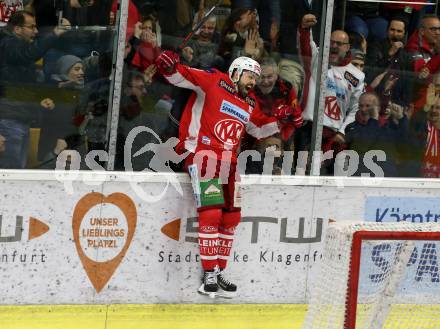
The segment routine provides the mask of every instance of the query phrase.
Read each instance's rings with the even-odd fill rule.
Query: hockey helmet
[[[259,63],[251,58],[242,56],[235,59],[231,64],[228,71],[230,79],[236,84],[239,80],[244,70],[250,71],[254,73],[258,76],[260,76],[261,70]],[[238,75],[238,79],[234,81],[233,77],[234,73],[237,69]]]

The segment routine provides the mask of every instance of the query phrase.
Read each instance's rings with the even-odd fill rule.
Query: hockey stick
[[[213,12],[223,1],[224,0],[219,0],[203,17],[193,28],[184,39],[180,44],[178,47],[178,51],[179,50],[183,49],[188,42],[192,37],[196,31],[200,29],[204,23],[208,20],[209,17]]]

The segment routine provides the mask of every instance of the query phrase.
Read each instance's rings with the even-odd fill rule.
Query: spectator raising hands
[[[404,107],[398,104],[391,102],[389,102],[387,106],[387,111],[389,114],[389,118],[396,124],[398,124],[400,120],[404,117]]]
[[[402,41],[392,41],[391,44],[391,46],[388,52],[389,57],[393,57],[398,51],[404,47],[404,45]]]
[[[55,104],[52,99],[48,98],[44,98],[46,99],[43,99],[40,103],[41,106],[45,109],[49,110],[53,110],[55,108]]]
[[[260,58],[263,47],[262,42],[257,29],[249,29],[245,42],[244,48],[243,55],[253,58]]]
[[[152,64],[146,68],[144,72],[144,80],[146,84],[151,84],[153,80],[153,76],[156,74],[157,70],[157,68],[155,64]]]
[[[250,56],[257,61],[260,60],[264,52],[264,44],[258,32],[258,26],[256,18],[257,14],[255,10],[244,8],[236,8],[231,14],[225,24],[223,30],[219,50],[219,54],[225,59],[226,63],[229,63],[236,58],[243,55],[246,56]]]
[[[341,30],[336,30],[331,33],[330,43],[329,66],[326,88],[326,93],[323,123],[323,129],[322,152],[333,151],[333,158],[325,161],[321,167],[321,174],[333,174],[335,156],[344,149],[346,127],[355,120],[355,116],[358,109],[358,99],[364,89],[364,73],[351,64],[349,35]],[[302,18],[299,33],[299,42],[301,58],[305,73],[305,85],[302,99],[303,117],[305,123],[297,132],[295,139],[295,147],[297,151],[310,151],[311,145],[312,128],[313,124],[316,92],[315,87],[319,80],[317,69],[319,57],[319,50],[312,38],[311,29],[317,22],[316,16],[308,14]]]
[[[61,25],[54,28],[51,32],[39,36],[35,16],[31,13],[23,11],[17,11],[10,18],[7,29],[0,42],[0,80],[2,85],[16,91],[15,95],[21,95],[17,100],[12,96],[0,97],[0,134],[5,137],[7,153],[0,160],[0,168],[22,169],[27,165],[27,146],[29,142],[29,132],[30,124],[37,119],[42,109],[53,110],[55,105],[52,100],[42,95],[35,97],[29,97],[25,91],[26,86],[39,83],[42,79],[36,64],[49,50],[57,44],[58,37],[65,33],[70,23],[66,20],[62,20]]]
[[[316,25],[317,23],[317,17],[312,14],[306,14],[302,19],[301,24],[301,28],[305,29],[309,29]]]
[[[194,50],[191,47],[187,46],[182,49],[182,55],[186,62],[191,63],[193,59]]]
[[[131,40],[132,45],[136,51],[136,52],[132,61],[131,64],[136,67],[142,72],[145,72],[150,65],[154,63],[155,59],[159,56],[162,51],[160,47],[160,43],[158,35],[158,24],[157,20],[154,16],[150,15],[143,20],[141,24],[136,23],[135,28],[134,37],[137,40]]]

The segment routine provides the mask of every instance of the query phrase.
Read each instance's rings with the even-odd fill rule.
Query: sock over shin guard
[[[209,209],[199,211],[199,223],[198,240],[201,260],[202,268],[206,271],[213,270],[218,265],[218,253],[219,233],[218,229],[222,218],[222,209]]]
[[[235,230],[240,221],[241,217],[240,211],[236,211],[232,212],[223,212],[221,223],[220,221],[219,234],[218,263],[220,268],[222,269],[226,268],[228,258],[229,258],[233,242]]]

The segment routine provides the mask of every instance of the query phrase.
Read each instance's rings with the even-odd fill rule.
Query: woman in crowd
[[[52,75],[52,80],[57,89],[50,98],[54,100],[54,107],[53,111],[48,111],[43,114],[41,128],[38,151],[38,159],[41,161],[40,168],[55,168],[57,156],[65,149],[77,149],[80,144],[80,139],[77,129],[73,123],[73,119],[80,95],[79,95],[84,86],[84,70],[82,60],[74,55],[64,55],[56,62],[55,71],[56,73]]]

